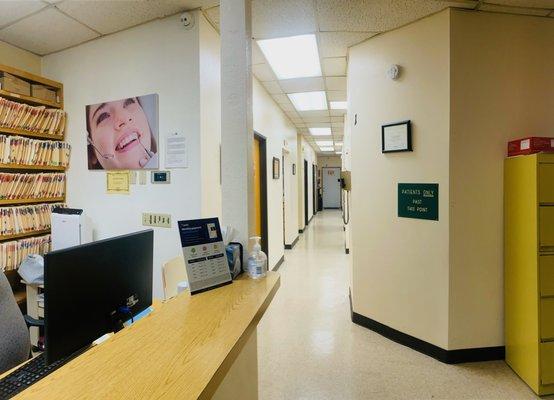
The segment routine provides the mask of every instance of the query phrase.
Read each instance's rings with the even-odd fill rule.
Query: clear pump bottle
[[[261,250],[260,237],[251,237],[250,239],[254,241],[253,249],[248,259],[248,274],[252,279],[258,279],[266,276],[267,272],[267,257],[265,253]]]

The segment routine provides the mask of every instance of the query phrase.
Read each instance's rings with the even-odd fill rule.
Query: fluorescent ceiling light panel
[[[332,134],[331,129],[330,127],[311,127],[313,128],[309,128],[309,131],[312,136],[329,136]]]
[[[342,155],[342,151],[339,151],[335,152],[335,154],[340,155]]]
[[[327,110],[327,102],[326,93],[323,91],[315,91],[311,92],[304,92],[287,94],[290,100],[291,100],[297,111]]]
[[[263,40],[257,40],[259,46],[278,79],[287,79],[307,77],[317,77],[322,75],[316,38],[314,34],[303,35]]]
[[[343,143],[341,142],[335,142],[335,146],[338,147],[342,147],[343,145]]]
[[[347,108],[347,102],[345,101],[331,101],[330,104],[330,108],[336,110],[346,110]]]
[[[316,144],[320,147],[325,146],[323,147],[333,146],[333,141],[331,140],[327,141],[316,141]]]
[[[334,151],[334,148],[332,147],[320,147],[320,150],[324,152],[330,152]]]

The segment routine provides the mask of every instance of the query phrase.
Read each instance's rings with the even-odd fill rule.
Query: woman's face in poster
[[[97,150],[95,156],[103,169],[138,169],[143,168],[150,158],[148,153],[151,149],[152,141],[152,133],[144,110],[136,97],[93,105],[89,107],[88,115],[90,131],[90,138]]]

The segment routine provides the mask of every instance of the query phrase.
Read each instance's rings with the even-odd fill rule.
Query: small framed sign
[[[412,147],[411,126],[411,120],[382,125],[382,153],[402,152],[413,151]]]
[[[280,177],[280,162],[279,158],[275,157],[273,157],[273,179],[279,179]]]

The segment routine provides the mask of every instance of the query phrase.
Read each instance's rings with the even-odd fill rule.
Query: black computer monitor
[[[153,230],[147,230],[46,253],[44,258],[45,264],[44,298],[46,362],[52,363],[88,346],[96,339],[107,333],[116,330],[125,321],[148,308],[152,303],[153,253]]]

